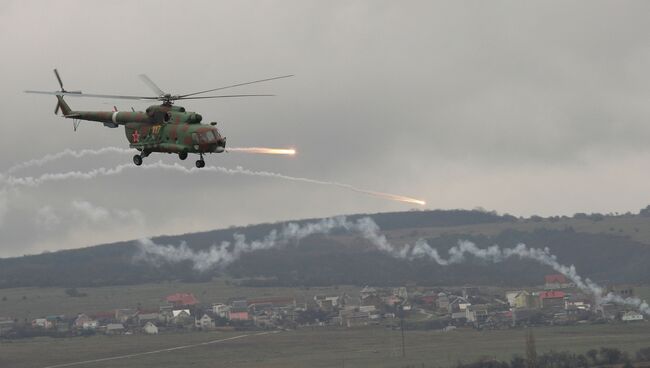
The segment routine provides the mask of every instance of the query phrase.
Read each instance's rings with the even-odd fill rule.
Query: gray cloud
[[[0,46],[3,50],[0,97],[3,102],[3,137],[0,172],[24,161],[69,149],[127,147],[123,131],[85,122],[75,134],[67,121],[53,116],[54,98],[22,94],[23,89],[57,89],[51,69],[58,66],[67,88],[93,92],[133,94],[150,93],[135,75],[145,72],[164,89],[179,93],[294,72],[295,78],[247,87],[237,91],[278,94],[275,98],[189,102],[186,107],[200,112],[207,121],[217,121],[233,146],[297,147],[299,153],[295,158],[226,154],[208,157],[209,163],[230,168],[243,167],[293,176],[348,183],[362,188],[421,197],[435,208],[483,207],[516,214],[569,214],[580,211],[633,211],[647,204],[649,95],[648,2],[626,1],[521,2],[341,1],[241,1],[137,2],[63,1],[51,4],[34,1],[7,1],[0,3]],[[331,188],[245,177],[201,177],[173,173],[130,170],[125,174],[91,182],[50,183],[37,189],[23,188],[19,193],[0,191],[0,221],[3,238],[0,256],[40,250],[88,245],[101,241],[302,217],[405,209],[409,208]],[[146,220],[145,229],[117,233],[111,228],[59,239],[31,232],[37,210],[47,204],[58,212],[77,197],[105,208],[138,209]],[[106,153],[92,158],[69,158],[20,169],[20,175],[89,170],[129,163],[127,155]],[[72,98],[68,102],[76,109],[144,109],[147,104]]]

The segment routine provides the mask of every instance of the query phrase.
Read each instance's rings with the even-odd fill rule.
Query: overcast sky
[[[151,94],[136,75],[144,72],[170,93],[184,93],[283,74],[297,74],[292,78],[231,90],[240,93],[274,93],[278,97],[184,102],[187,109],[200,112],[206,121],[217,121],[231,146],[296,147],[297,157],[258,156],[235,153],[207,156],[207,165],[245,168],[350,184],[361,188],[406,195],[427,200],[427,209],[483,208],[516,215],[568,215],[578,212],[635,212],[650,203],[650,2],[644,1],[284,1],[1,1],[0,6],[0,103],[2,114],[0,173],[18,163],[69,148],[129,147],[122,128],[112,130],[88,121],[73,133],[72,122],[53,115],[54,97],[23,94],[24,89],[57,90],[52,68],[58,67],[67,90],[115,94]],[[116,176],[45,183],[37,188],[1,186],[0,193],[0,258],[161,234],[173,234],[263,222],[351,213],[408,210],[412,205],[379,199],[339,188],[265,178],[207,173],[197,175],[131,168]],[[54,161],[47,165],[16,171],[12,176],[36,176],[46,173],[92,170],[131,162],[131,154],[106,154]],[[99,110],[145,108],[148,103],[68,98],[73,109]],[[145,162],[179,162],[175,157],[153,154]],[[191,168],[194,157],[181,164]]]

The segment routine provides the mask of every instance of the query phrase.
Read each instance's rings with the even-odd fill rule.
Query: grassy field
[[[509,359],[513,354],[525,354],[524,330],[485,331],[459,330],[445,333],[434,331],[406,331],[406,359],[401,357],[400,332],[379,327],[355,329],[314,328],[260,335],[255,332],[210,333],[197,332],[147,336],[142,335],[57,339],[41,338],[0,343],[0,366],[21,368],[50,366],[189,345],[244,335],[249,335],[237,339],[122,359],[91,362],[77,366],[90,367],[213,367],[217,366],[242,367],[329,367],[335,366],[356,367],[402,367],[408,365],[432,367],[449,367],[460,361],[468,362],[481,358]],[[593,348],[616,347],[631,353],[643,347],[650,346],[650,323],[534,328],[538,353],[553,350],[567,350],[581,353]]]
[[[80,288],[79,291],[87,294],[87,297],[69,297],[63,288],[26,288],[0,289],[0,317],[26,318],[30,319],[43,316],[63,314],[69,316],[81,313],[89,313],[113,310],[117,308],[135,308],[139,305],[143,308],[156,308],[167,303],[164,300],[165,296],[179,292],[191,292],[204,304],[224,302],[228,299],[237,297],[248,298],[271,296],[284,296],[295,297],[299,302],[311,298],[317,294],[341,294],[345,292],[351,295],[358,295],[359,288],[351,286],[298,288],[250,287],[244,287],[234,286],[224,279],[220,279],[211,282],[201,283],[184,283],[174,282],[151,284],[89,288]]]

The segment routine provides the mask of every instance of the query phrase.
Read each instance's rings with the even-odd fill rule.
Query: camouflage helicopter
[[[216,127],[216,122],[201,124],[202,116],[195,112],[187,111],[184,107],[174,106],[174,102],[179,100],[248,97],[274,96],[266,94],[236,94],[230,95],[196,96],[205,93],[257,83],[290,77],[293,75],[280,76],[220,87],[182,95],[173,95],[162,90],[148,77],[142,73],[139,77],[156,93],[156,96],[136,96],[93,94],[86,94],[79,91],[66,91],[56,68],[54,73],[62,90],[51,92],[26,90],[26,93],[55,95],[57,99],[55,114],[61,110],[65,118],[73,119],[73,126],[76,131],[80,120],[101,122],[105,127],[114,128],[124,124],[126,137],[130,147],[141,152],[133,156],[134,165],[140,166],[144,158],[155,152],[178,154],[179,160],[185,160],[189,153],[199,154],[199,158],[196,162],[196,167],[201,168],[205,166],[203,154],[224,152],[226,145],[226,139]],[[144,111],[118,111],[116,107],[111,111],[73,111],[65,100],[64,96],[151,101],[160,101],[161,105],[151,105]]]

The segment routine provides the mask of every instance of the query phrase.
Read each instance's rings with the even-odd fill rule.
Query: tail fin
[[[64,116],[72,114],[72,110],[67,103],[63,98],[64,97],[60,95],[56,95],[57,99],[58,100],[56,109],[55,110],[55,114],[59,112],[58,111],[60,108]]]

